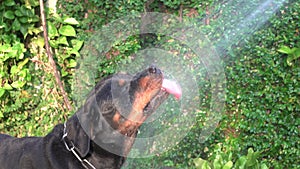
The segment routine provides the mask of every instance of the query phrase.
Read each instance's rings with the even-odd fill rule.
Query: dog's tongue
[[[168,92],[169,93],[175,96],[176,99],[180,99],[181,95],[182,95],[182,91],[180,86],[174,81],[168,80],[169,79],[164,79],[162,84],[162,88]]]

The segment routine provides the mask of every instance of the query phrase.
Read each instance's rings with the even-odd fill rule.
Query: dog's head
[[[147,69],[133,76],[123,75],[117,75],[113,81],[117,81],[118,82],[113,82],[112,87],[113,104],[116,109],[112,118],[111,125],[121,133],[125,135],[130,137],[134,135],[140,125],[145,121],[147,117],[151,115],[166,98],[168,97],[169,93],[162,88],[163,80],[163,75],[160,69],[152,66]]]
[[[132,75],[121,73],[108,77],[100,81],[89,95],[87,100],[83,107],[77,112],[77,116],[80,122],[82,127],[88,135],[90,139],[106,149],[110,149],[112,147],[126,146],[126,148],[121,147],[127,154],[133,142],[133,139],[136,135],[138,129],[141,125],[168,97],[169,93],[174,94],[174,90],[179,89],[179,86],[169,85],[169,82],[164,84],[164,77],[162,71],[154,66],[150,66],[150,67],[134,75]],[[177,91],[177,95],[181,95],[181,93]]]

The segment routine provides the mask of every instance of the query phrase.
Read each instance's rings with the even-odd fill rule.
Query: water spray
[[[205,25],[204,21],[187,21],[179,22],[177,16],[161,13],[145,13],[126,16],[112,22],[104,26],[92,36],[90,40],[86,42],[84,47],[81,53],[82,57],[78,62],[80,65],[76,73],[74,87],[79,90],[74,91],[74,99],[79,106],[83,104],[88,93],[96,83],[95,79],[100,62],[105,59],[105,54],[117,43],[124,41],[129,37],[144,34],[156,34],[170,37],[170,41],[176,41],[184,48],[188,48],[192,56],[180,55],[175,55],[172,49],[168,50],[162,48],[147,48],[139,51],[132,56],[128,60],[118,63],[118,71],[133,73],[137,72],[152,64],[154,64],[165,72],[164,74],[181,85],[182,95],[180,101],[171,98],[151,117],[147,120],[144,128],[140,135],[136,140],[133,149],[135,153],[131,153],[129,157],[136,158],[149,157],[166,151],[178,144],[186,135],[197,121],[196,115],[202,114],[206,117],[198,142],[203,143],[214,131],[222,117],[224,110],[226,95],[226,79],[223,67],[221,56],[226,54],[227,50],[234,44],[238,44],[241,40],[249,37],[272,17],[284,3],[284,0],[232,0],[228,1],[222,1],[215,4],[212,14],[202,20],[214,18],[210,25]],[[199,85],[202,75],[208,78],[210,109],[204,111],[201,103],[205,95],[198,92],[203,89]],[[140,29],[145,26],[148,29]]]

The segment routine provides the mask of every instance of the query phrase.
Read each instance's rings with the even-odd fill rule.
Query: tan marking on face
[[[125,135],[125,134],[129,137],[133,136],[131,135],[134,134],[137,129],[141,124],[134,122],[130,120],[126,120],[126,121],[120,124],[118,129],[120,133]]]
[[[123,151],[125,156],[128,154],[134,142],[134,138],[136,137],[137,131],[138,129],[147,118],[150,115],[145,115],[143,111],[146,106],[161,89],[162,83],[162,79],[163,79],[162,75],[158,75],[148,74],[149,75],[139,78],[137,89],[134,94],[133,96],[132,109],[127,118],[126,119],[120,115],[120,113],[114,115],[113,120],[119,123],[117,128],[120,133],[127,136],[125,140],[124,139],[124,144]],[[123,79],[119,80],[119,84],[120,86],[124,85],[122,80]]]
[[[125,134],[129,137],[131,137],[147,118],[143,113],[143,111],[146,106],[151,100],[161,89],[162,82],[162,78],[158,77],[145,76],[139,80],[138,88],[134,95],[134,99],[132,105],[132,109],[127,118],[124,122],[119,123],[119,125],[118,129],[120,133]],[[117,115],[116,118],[117,120]]]
[[[113,117],[113,123],[117,125],[118,126],[119,125],[121,116],[119,112],[116,112],[114,116]]]
[[[136,92],[135,95],[133,104],[133,108],[128,117],[128,119],[137,123],[142,124],[146,118],[147,117],[144,117],[143,111],[146,106],[157,93],[161,90],[162,80],[159,78],[155,79],[147,76],[141,79],[140,80],[139,85],[141,90]]]
[[[123,86],[124,85],[126,81],[124,79],[120,79],[118,82],[119,86]]]

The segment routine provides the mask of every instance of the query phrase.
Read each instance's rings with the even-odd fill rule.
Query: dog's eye
[[[148,71],[151,73],[155,74],[157,70],[156,67],[152,66],[150,67],[149,67]]]

